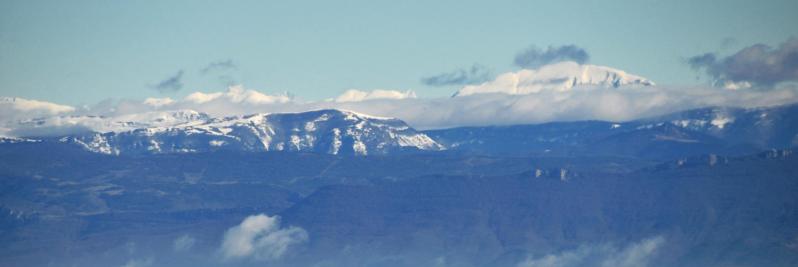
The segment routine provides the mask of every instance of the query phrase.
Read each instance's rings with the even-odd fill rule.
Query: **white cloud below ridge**
[[[233,259],[252,258],[258,260],[275,260],[284,256],[288,251],[290,247],[307,241],[308,235],[304,229],[292,226],[284,228],[280,226],[280,218],[277,216],[270,216],[263,214],[259,214],[246,217],[240,224],[229,229],[226,232],[219,251],[224,259]]]

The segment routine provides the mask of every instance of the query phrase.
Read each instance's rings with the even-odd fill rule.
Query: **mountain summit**
[[[519,95],[551,91],[568,91],[575,87],[586,86],[613,88],[624,86],[654,86],[654,82],[646,78],[628,73],[624,71],[604,66],[581,64],[575,62],[567,61],[543,66],[537,69],[525,69],[515,72],[511,72],[500,75],[494,80],[482,84],[465,86],[453,95],[456,96],[464,96],[483,93],[501,93],[515,95]]]

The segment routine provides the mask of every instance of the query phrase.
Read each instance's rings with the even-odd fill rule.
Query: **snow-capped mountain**
[[[78,135],[71,135],[59,138],[60,142],[76,144],[90,151],[109,154],[171,153],[200,152],[222,150],[257,151],[284,151],[363,155],[388,153],[407,149],[430,150],[439,150],[443,147],[424,134],[416,131],[401,120],[390,118],[380,118],[347,111],[333,110],[320,110],[300,113],[268,114],[258,114],[220,118],[211,118],[205,114],[188,111],[170,112],[157,117],[151,114],[137,115],[129,115],[128,120],[112,120],[99,126],[110,126],[105,130],[116,129],[109,131],[99,131]]]
[[[575,87],[594,87],[615,88],[623,86],[652,86],[656,83],[643,77],[627,73],[621,70],[603,66],[590,65],[567,61],[543,66],[537,69],[525,69],[515,72],[511,72],[500,75],[494,80],[482,84],[465,86],[453,95],[456,96],[464,96],[483,93],[502,93],[515,95],[537,93],[547,91],[568,91]]]

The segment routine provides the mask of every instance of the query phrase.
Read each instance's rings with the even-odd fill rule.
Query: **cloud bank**
[[[520,67],[532,69],[545,65],[565,61],[573,61],[581,64],[586,63],[589,59],[589,55],[586,50],[583,49],[574,45],[564,45],[562,46],[549,46],[546,50],[542,50],[536,47],[532,46],[517,54],[514,59],[514,64]]]
[[[465,85],[482,83],[491,79],[491,73],[489,69],[481,65],[475,64],[468,69],[460,69],[450,72],[422,78],[421,83],[431,86]]]
[[[0,97],[0,136],[13,135],[9,133],[12,129],[5,127],[9,127],[8,122],[40,117],[50,117],[59,115],[63,115],[75,112],[77,109],[71,106],[36,100],[32,100],[15,97]]]
[[[240,224],[229,229],[226,232],[219,251],[224,259],[242,259],[249,258],[257,260],[275,260],[281,258],[288,252],[289,248],[296,245],[307,241],[308,235],[304,229],[292,226],[285,228],[280,227],[280,218],[276,216],[271,217],[264,214],[250,216],[244,219]]]
[[[618,248],[608,244],[589,246],[582,246],[574,250],[562,252],[558,254],[552,254],[537,258],[528,259],[518,264],[517,267],[581,267],[585,266],[606,267],[643,267],[648,266],[650,260],[661,246],[665,243],[665,238],[658,236],[642,240],[642,241],[631,244],[623,248]]]
[[[44,115],[53,115],[61,113],[65,113],[75,111],[75,108],[67,105],[62,105],[50,102],[13,97],[0,97],[0,110],[3,114],[16,113],[34,113]]]
[[[87,108],[45,116],[46,120],[26,121],[31,118],[38,118],[39,113],[12,112],[0,114],[0,120],[5,121],[5,126],[0,127],[0,135],[15,136],[49,136],[115,129],[127,122],[165,118],[166,111],[191,110],[202,112],[214,117],[263,113],[299,112],[322,109],[344,109],[375,116],[400,118],[417,129],[429,129],[467,126],[505,125],[584,120],[627,121],[695,108],[714,106],[739,107],[759,107],[798,103],[798,86],[783,86],[769,90],[725,90],[712,87],[700,87],[622,86],[617,88],[595,87],[575,87],[565,91],[550,90],[521,95],[498,93],[484,93],[464,96],[437,98],[413,98],[411,91],[358,91],[346,93],[333,99],[322,101],[304,101],[281,94],[268,94],[236,85],[223,92],[204,93],[196,91],[182,99],[149,99],[144,101],[126,100],[115,102],[106,102]],[[11,109],[0,104],[0,109]]]
[[[783,82],[798,82],[798,38],[791,38],[775,48],[764,44],[756,44],[745,48],[729,56],[722,57],[714,53],[707,53],[689,58],[687,62],[693,69],[701,70],[713,78],[716,85],[732,89],[742,89],[755,86],[768,88]]]

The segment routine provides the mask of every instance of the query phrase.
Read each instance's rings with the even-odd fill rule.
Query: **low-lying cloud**
[[[76,108],[71,106],[58,104],[50,102],[13,97],[0,97],[0,121],[4,121],[29,118],[50,116],[70,113],[76,111]]]
[[[308,234],[304,229],[292,226],[286,227],[280,227],[280,218],[277,216],[270,216],[263,214],[248,216],[240,224],[229,229],[226,232],[219,251],[224,259],[244,259],[267,260],[275,260],[279,259],[285,255],[291,247],[308,241]]]
[[[550,46],[545,50],[532,46],[517,54],[514,59],[514,64],[520,67],[531,69],[550,64],[565,61],[573,61],[582,64],[587,62],[590,57],[586,50],[574,45],[564,45],[562,46]]]
[[[745,48],[729,56],[723,57],[713,53],[707,53],[689,58],[686,62],[695,69],[703,71],[714,79],[716,85],[730,89],[742,89],[750,87],[771,88],[782,82],[798,82],[798,38],[791,38],[775,48],[765,44],[756,44]]]
[[[657,236],[640,241],[621,248],[609,244],[593,245],[584,245],[574,250],[566,251],[556,254],[552,254],[536,258],[530,258],[518,264],[517,267],[594,267],[643,267],[648,266],[651,259],[665,242],[663,237]]]
[[[662,87],[658,86],[605,88],[601,87],[575,87],[565,91],[545,91],[522,95],[488,93],[454,97],[430,98],[418,98],[410,97],[412,91],[360,91],[345,93],[337,98],[321,101],[304,101],[282,94],[268,94],[236,85],[223,92],[204,93],[198,92],[190,94],[182,99],[149,99],[144,101],[124,100],[112,103],[107,102],[88,108],[58,114],[45,120],[20,123],[3,114],[2,119],[6,119],[6,127],[0,127],[0,135],[19,136],[49,136],[85,132],[91,130],[100,131],[116,127],[108,119],[115,119],[121,123],[142,118],[160,118],[159,112],[177,110],[193,110],[206,113],[214,117],[263,113],[299,112],[322,109],[343,109],[376,116],[398,118],[419,129],[447,128],[451,127],[522,124],[582,120],[627,121],[695,108],[713,106],[736,107],[759,107],[798,103],[798,86],[782,86],[769,90],[724,90],[712,87]],[[10,113],[15,118],[25,118],[26,112]],[[396,97],[375,97],[384,95]]]
[[[422,78],[421,81],[424,85],[434,86],[467,85],[485,82],[491,79],[491,70],[481,65],[475,64],[467,69],[460,69],[450,72]]]

